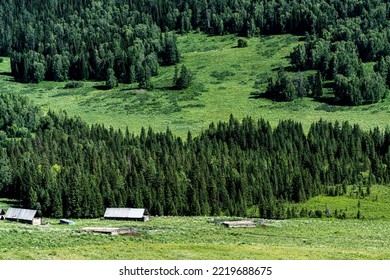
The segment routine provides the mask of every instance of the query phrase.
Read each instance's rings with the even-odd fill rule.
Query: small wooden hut
[[[120,219],[131,220],[144,221],[144,222],[149,220],[149,215],[146,209],[144,208],[107,208],[105,212],[104,217],[106,219]]]
[[[60,224],[73,225],[75,225],[75,222],[67,219],[60,219]]]
[[[6,213],[4,217],[6,220],[13,221],[18,221],[18,222],[30,224],[35,225],[41,225],[41,218],[37,217],[36,216],[37,210],[26,209],[16,208],[9,208]]]

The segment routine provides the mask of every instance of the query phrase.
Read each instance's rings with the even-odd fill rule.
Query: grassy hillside
[[[58,220],[43,219],[51,225],[39,226],[32,226],[6,221],[0,221],[0,259],[161,259],[390,259],[390,221],[380,221],[340,220],[331,219],[327,220],[311,219],[296,220],[266,221],[266,226],[259,226],[255,228],[238,228],[228,229],[221,225],[207,222],[212,218],[204,217],[157,217],[146,223],[138,222],[127,222],[96,220],[75,220],[76,226],[58,225]],[[101,234],[84,233],[79,231],[84,226],[98,226],[131,228],[139,230],[136,236],[112,236]]]
[[[72,226],[60,225],[56,219],[42,219],[46,225],[32,226],[6,221],[0,221],[0,259],[162,259],[311,259],[390,259],[390,218],[389,213],[390,191],[386,186],[374,186],[370,196],[360,200],[363,219],[351,218],[356,214],[358,198],[348,195],[337,197],[316,197],[301,205],[295,205],[315,210],[322,209],[327,205],[331,209],[346,209],[348,219],[323,218],[319,219],[261,220],[255,219],[258,223],[257,228],[226,228],[219,223],[220,219],[211,217],[152,217],[149,222],[113,221],[98,219],[75,219],[76,225]],[[101,234],[82,233],[80,229],[87,226],[130,228],[136,232],[134,236],[112,236]],[[16,202],[2,199],[0,204],[3,208]]]
[[[43,82],[37,85],[31,84],[27,85],[15,83],[9,75],[9,59],[0,65],[0,90],[4,92],[15,91],[28,96],[45,109],[66,110],[71,115],[78,115],[90,123],[100,123],[122,129],[127,126],[137,134],[142,127],[150,126],[159,131],[164,131],[168,126],[177,134],[183,136],[190,130],[196,133],[207,127],[211,121],[227,120],[231,112],[239,119],[245,116],[262,117],[270,121],[273,126],[281,119],[292,119],[302,122],[306,130],[312,122],[322,118],[333,121],[337,120],[358,123],[366,130],[375,126],[383,128],[390,122],[390,100],[370,106],[350,107],[342,107],[328,104],[327,96],[323,97],[323,102],[314,101],[309,98],[289,103],[277,103],[257,96],[264,91],[268,76],[281,65],[285,67],[289,65],[288,56],[293,47],[299,44],[299,38],[291,35],[271,36],[250,39],[248,48],[236,48],[238,38],[234,35],[220,36],[209,36],[202,34],[187,34],[178,38],[182,61],[193,73],[195,78],[194,85],[183,91],[171,90],[174,67],[160,67],[160,74],[152,80],[155,89],[148,91],[135,89],[137,85],[121,85],[117,88],[105,91],[100,87],[105,83],[83,82],[84,87],[76,89],[64,89],[65,83]]]
[[[58,225],[58,220],[44,219],[49,225],[34,227],[0,220],[0,259],[390,259],[390,191],[388,187],[374,186],[369,196],[358,198],[350,188],[346,195],[336,197],[322,196],[314,198],[303,204],[288,205],[313,211],[329,208],[332,213],[336,210],[345,212],[348,219],[344,220],[333,218],[266,221],[266,225],[250,229],[227,229],[218,224],[208,222],[210,217],[156,217],[147,223],[94,220],[76,220],[77,225],[72,227]],[[43,82],[37,85],[15,83],[9,73],[9,58],[0,65],[0,92],[15,92],[28,96],[45,110],[66,110],[71,115],[78,115],[90,123],[100,123],[117,128],[128,127],[136,133],[143,127],[151,127],[162,132],[168,126],[178,135],[184,136],[190,130],[196,133],[207,127],[211,121],[227,120],[232,112],[238,119],[248,115],[268,119],[274,126],[281,119],[293,119],[301,122],[306,130],[312,122],[321,118],[331,121],[337,120],[358,123],[366,130],[376,126],[383,128],[390,122],[390,99],[378,104],[358,107],[342,107],[329,104],[326,95],[320,103],[307,98],[289,103],[280,103],[257,97],[264,91],[269,74],[280,66],[289,66],[287,56],[295,45],[299,43],[299,38],[289,35],[250,38],[248,48],[235,48],[238,38],[232,35],[212,37],[201,34],[190,34],[178,37],[183,63],[193,72],[195,79],[191,87],[183,91],[171,90],[174,67],[161,67],[159,76],[153,78],[154,89],[150,91],[136,89],[136,85],[122,85],[112,90],[103,90],[101,82],[83,82],[84,86],[76,89],[64,89],[66,83]],[[110,236],[78,232],[83,226],[97,226],[135,228],[139,230],[137,236]],[[17,202],[0,199],[0,208],[6,208]],[[355,219],[358,209],[362,219]]]
[[[349,186],[346,194],[339,196],[329,196],[323,195],[312,198],[305,203],[289,204],[287,206],[292,207],[296,207],[298,210],[303,209],[314,212],[318,210],[322,211],[325,217],[325,211],[327,207],[334,218],[336,210],[339,215],[344,212],[347,218],[356,218],[359,210],[360,212],[360,219],[375,220],[383,220],[390,221],[390,186],[375,186],[371,187],[369,196],[366,193],[366,187],[362,188],[365,195],[363,196],[359,194],[358,187]]]

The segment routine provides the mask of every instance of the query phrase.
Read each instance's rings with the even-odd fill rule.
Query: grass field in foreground
[[[329,105],[325,96],[323,103],[307,98],[293,102],[275,102],[262,98],[255,98],[266,89],[267,78],[280,66],[289,66],[288,54],[299,42],[299,37],[290,35],[258,37],[248,39],[249,44],[248,48],[234,48],[237,44],[237,37],[233,35],[219,36],[209,36],[202,34],[188,34],[177,37],[182,59],[180,64],[185,64],[194,74],[194,84],[188,89],[180,91],[171,90],[174,67],[160,67],[158,76],[153,78],[154,89],[149,91],[136,89],[136,84],[128,85],[122,84],[117,88],[105,91],[100,89],[102,82],[84,82],[84,87],[77,89],[63,89],[66,83],[44,82],[37,85],[15,83],[9,73],[9,58],[0,65],[0,92],[15,92],[28,96],[45,110],[65,110],[71,115],[77,115],[89,123],[100,123],[117,128],[123,128],[127,126],[137,134],[142,127],[151,127],[158,131],[164,131],[168,126],[178,136],[185,136],[189,130],[196,134],[208,127],[210,122],[227,121],[231,113],[239,119],[249,115],[255,118],[263,117],[275,125],[282,119],[293,119],[302,123],[306,131],[313,121],[321,118],[331,121],[337,120],[358,123],[366,130],[377,126],[384,128],[390,122],[390,99],[375,105],[353,107]]]
[[[74,226],[58,225],[58,220],[43,219],[51,225],[39,226],[32,226],[6,221],[0,221],[0,259],[16,259],[20,260],[37,259],[118,259],[141,260],[154,259],[158,260],[171,259],[286,259],[294,260],[311,259],[390,259],[390,221],[385,221],[318,219],[302,219],[271,221],[266,221],[266,226],[261,226],[254,228],[233,228],[229,229],[219,224],[209,223],[210,217],[154,217],[148,223],[136,222],[127,222],[96,220],[73,220],[78,224]],[[82,233],[77,230],[84,226],[97,226],[133,228],[139,229],[139,236],[113,236],[101,234]]]
[[[324,218],[277,220],[256,220],[263,224],[253,228],[226,228],[218,223],[213,223],[216,217],[152,217],[149,222],[117,221],[98,219],[75,219],[76,226],[59,225],[59,220],[43,218],[44,226],[33,226],[7,221],[0,221],[0,259],[16,259],[20,260],[33,259],[135,259],[139,260],[188,259],[194,260],[203,259],[287,259],[291,260],[314,259],[325,259],[329,260],[340,259],[390,259],[390,188],[386,186],[373,186],[371,194],[365,198],[360,199],[346,195],[338,197],[318,196],[305,203],[297,206],[315,210],[319,209],[324,210],[325,205],[332,209],[346,209],[348,219]],[[137,232],[136,236],[113,236],[101,234],[83,233],[78,230],[86,226],[130,228]],[[363,220],[353,218],[356,213],[359,199]],[[0,205],[5,208],[17,202],[0,199]]]

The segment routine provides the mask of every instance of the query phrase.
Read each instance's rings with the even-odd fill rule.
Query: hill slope
[[[302,122],[306,131],[311,123],[321,118],[332,121],[336,120],[357,123],[366,130],[377,126],[383,128],[389,124],[390,102],[386,101],[373,105],[354,107],[330,105],[326,103],[326,95],[323,103],[307,98],[293,102],[275,102],[261,98],[256,98],[258,93],[264,92],[267,80],[272,70],[276,70],[280,65],[289,66],[287,56],[300,39],[291,35],[274,36],[250,39],[248,48],[234,48],[237,44],[237,37],[232,35],[211,37],[201,34],[190,34],[177,37],[182,56],[182,61],[194,74],[194,84],[188,89],[181,91],[171,90],[174,67],[161,67],[159,75],[152,79],[155,88],[149,91],[136,89],[137,85],[122,85],[112,90],[102,90],[99,86],[104,84],[97,82],[83,82],[84,86],[76,89],[64,89],[66,82],[43,82],[39,84],[16,84],[9,75],[9,60],[5,59],[4,63],[0,65],[1,92],[18,92],[31,98],[45,109],[66,110],[71,115],[78,115],[89,123],[100,123],[117,128],[123,128],[127,126],[137,134],[142,127],[151,126],[154,130],[163,131],[169,126],[174,133],[183,136],[190,130],[197,133],[206,128],[211,121],[228,120],[230,113],[239,118],[249,115],[267,119],[272,125],[276,125],[280,119],[292,119]]]

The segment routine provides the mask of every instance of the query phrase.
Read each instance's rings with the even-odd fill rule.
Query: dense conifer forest
[[[288,201],[301,202],[320,194],[337,195],[345,193],[347,185],[356,184],[362,195],[368,194],[372,183],[390,183],[389,169],[390,161],[390,130],[382,131],[375,129],[365,132],[356,125],[345,123],[331,123],[320,120],[312,125],[308,134],[304,133],[300,124],[292,121],[281,121],[275,129],[262,119],[255,120],[248,117],[240,121],[231,116],[228,122],[211,123],[207,130],[193,138],[190,132],[185,140],[174,136],[169,129],[162,133],[157,133],[150,129],[143,129],[139,135],[98,125],[89,126],[79,119],[69,117],[64,113],[56,114],[52,112],[44,115],[24,98],[13,95],[0,95],[0,136],[1,149],[0,160],[0,196],[22,200],[24,206],[38,209],[41,215],[52,217],[98,217],[102,215],[105,207],[146,207],[154,215],[249,215],[248,210],[254,208],[261,217],[283,218],[309,214],[304,212],[298,214],[292,209],[285,209],[283,204]]]
[[[145,128],[139,133],[108,128],[98,124],[90,126],[78,118],[70,117],[65,112],[44,114],[26,99],[16,95],[0,95],[0,196],[21,200],[24,206],[37,209],[41,215],[52,217],[100,217],[106,207],[146,207],[154,215],[248,215],[254,213],[267,218],[282,218],[308,214],[284,208],[284,202],[301,202],[320,194],[336,195],[345,193],[347,185],[357,185],[362,195],[369,192],[372,183],[390,183],[390,130],[363,131],[357,124],[320,121],[313,123],[306,135],[300,123],[282,120],[275,129],[267,121],[249,118],[238,120],[231,116],[228,122],[211,123],[208,129],[195,137],[189,132],[186,139],[175,137],[169,129],[162,133]],[[139,88],[152,89],[151,77],[159,74],[159,67],[178,64],[180,56],[176,40],[177,34],[189,32],[204,32],[211,35],[234,34],[249,37],[288,33],[302,36],[303,40],[289,55],[294,73],[280,67],[275,77],[270,77],[265,95],[273,100],[288,101],[307,96],[322,97],[324,81],[331,82],[335,97],[340,104],[359,105],[374,103],[386,98],[390,81],[390,2],[382,0],[354,1],[324,0],[241,0],[127,0],[71,0],[2,0],[0,4],[0,55],[10,56],[12,73],[17,82],[36,83],[43,81],[89,80],[106,81],[106,88],[113,88],[119,83],[137,83]],[[178,90],[188,87],[193,77],[184,65],[176,70],[173,87]],[[312,76],[301,73],[307,70],[316,70]],[[374,67],[364,67],[370,61]]]

